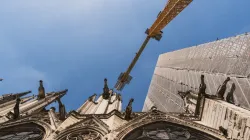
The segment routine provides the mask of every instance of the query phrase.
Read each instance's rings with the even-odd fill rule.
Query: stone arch
[[[45,122],[38,120],[31,119],[29,120],[26,119],[22,120],[18,120],[14,122],[11,122],[3,124],[0,127],[0,132],[3,132],[4,132],[4,130],[9,130],[14,131],[12,130],[16,129],[20,130],[16,132],[21,133],[21,131],[32,130],[33,132],[34,128],[36,131],[36,128],[40,129],[43,133],[43,135],[41,139],[45,139],[51,134],[52,130],[50,126],[50,125]],[[0,133],[0,140],[2,136],[7,134],[8,133],[3,134],[3,133],[2,134]],[[20,129],[20,127],[28,127],[28,129]],[[8,140],[7,138],[6,140]]]
[[[121,139],[124,140],[135,140],[152,139],[164,139],[169,140],[167,139],[184,140],[193,139],[195,138],[199,140],[205,140],[203,139],[210,140],[219,140],[219,138],[215,137],[198,130],[185,126],[165,121],[156,121],[141,126],[134,129],[127,134]]]
[[[120,128],[115,131],[119,133],[116,136],[116,140],[128,140],[129,137],[128,136],[132,134],[136,131],[144,127],[146,127],[156,123],[162,123],[171,125],[182,128],[190,130],[193,132],[199,133],[206,134],[209,139],[207,140],[213,140],[226,139],[220,135],[222,134],[217,130],[212,129],[202,125],[190,121],[186,121],[170,115],[166,113],[163,113],[156,111],[147,114],[141,118],[133,120],[129,123],[123,128]]]
[[[0,128],[0,139],[10,140],[13,139],[23,139],[28,138],[41,139],[45,139],[47,134],[46,132],[46,128],[45,128],[41,125],[37,123],[32,122],[30,121],[31,122],[26,122],[14,124],[10,124]]]
[[[106,132],[102,129],[97,127],[91,126],[83,126],[81,127],[76,127],[69,129],[67,129],[59,134],[60,135],[56,137],[56,140],[71,140],[66,138],[69,136],[72,135],[78,136],[77,135],[79,136],[82,135],[91,136],[89,135],[93,134],[93,137],[97,136],[99,137],[95,140],[99,140],[98,138],[101,140],[107,133],[108,132]],[[84,138],[83,140],[85,140]]]

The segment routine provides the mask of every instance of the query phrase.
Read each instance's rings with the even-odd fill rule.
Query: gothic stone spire
[[[110,95],[108,86],[106,77],[104,80],[104,85],[103,92],[102,97],[103,95],[103,99],[109,99]]]

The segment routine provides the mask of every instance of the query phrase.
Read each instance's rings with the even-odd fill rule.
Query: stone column
[[[50,108],[50,109],[48,113],[49,115],[52,128],[53,129],[55,130],[58,126],[59,124],[59,120],[55,113],[55,108],[54,107]]]

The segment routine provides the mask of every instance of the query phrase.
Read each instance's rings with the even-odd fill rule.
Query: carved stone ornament
[[[68,134],[66,138],[66,140],[101,140],[101,136],[102,138],[101,134],[98,133],[93,131],[83,131],[85,132],[74,133]]]
[[[208,127],[192,122],[183,120],[176,117],[169,115],[171,114],[161,112],[157,110],[156,110],[142,115],[137,118],[132,120],[129,122],[124,126],[120,127],[115,130],[115,131],[119,133],[115,136],[118,137],[115,139],[119,140],[123,139],[132,133],[133,136],[133,132],[135,129],[139,129],[144,126],[149,124],[154,123],[161,122],[158,124],[162,124],[164,121],[167,125],[168,123],[173,124],[177,124],[175,125],[186,127],[193,131],[198,131],[194,133],[198,133],[202,132],[206,133],[209,138],[210,136],[214,138],[211,138],[213,140],[221,137],[221,132],[218,131]],[[163,132],[158,134],[162,136],[163,137],[168,137],[165,135],[163,136]],[[187,131],[182,131],[186,133],[182,136],[188,135]],[[187,136],[185,140],[189,138]],[[130,140],[130,138],[127,139]],[[166,130],[165,128],[164,131]],[[157,130],[152,130],[155,131]]]
[[[82,123],[82,126],[92,126],[99,127],[99,126],[95,121],[91,119],[91,120],[86,121]]]

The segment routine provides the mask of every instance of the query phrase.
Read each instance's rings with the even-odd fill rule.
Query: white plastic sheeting
[[[227,93],[230,89],[233,82],[236,86],[235,95],[235,102],[241,106],[246,108],[250,108],[250,78],[249,80],[250,72],[250,35],[246,34],[236,36],[224,39],[179,50],[163,54],[159,56],[152,80],[149,88],[147,97],[144,104],[143,111],[149,110],[153,105],[157,107],[162,111],[171,112],[181,112],[185,110],[183,107],[183,103],[180,97],[178,96],[177,91],[185,91],[190,90],[198,91],[200,80],[200,75],[205,74],[205,82],[207,86],[206,93],[211,94],[216,94],[218,87],[222,84],[226,77],[230,77],[231,79],[227,86],[227,90],[224,97],[226,97]]]

